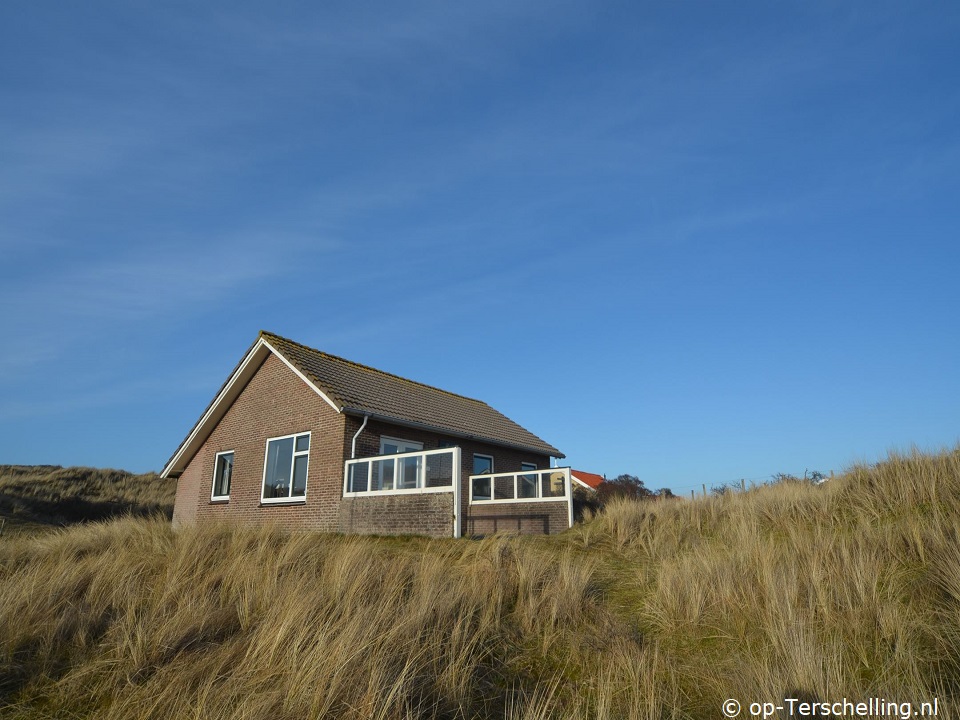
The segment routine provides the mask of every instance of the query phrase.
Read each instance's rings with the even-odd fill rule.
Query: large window
[[[279,502],[293,500],[304,500],[307,480],[310,439],[310,432],[270,439],[267,443],[262,495],[263,502]]]
[[[533,463],[522,463],[519,471],[473,475],[470,479],[470,503],[502,503],[556,501],[569,500],[569,468],[557,468],[537,469]]]
[[[453,491],[459,479],[460,455],[458,447],[429,450],[412,449],[419,444],[384,438],[380,448],[391,453],[365,458],[346,460],[345,467],[344,496],[387,493],[392,494],[442,492]]]
[[[234,452],[231,451],[217,453],[216,455],[213,484],[211,496],[211,500],[229,500],[230,487],[234,462]]]

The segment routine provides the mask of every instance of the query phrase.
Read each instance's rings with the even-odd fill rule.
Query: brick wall
[[[469,506],[469,475],[473,473],[473,453],[493,456],[495,472],[508,472],[521,471],[521,463],[535,463],[540,470],[550,467],[550,456],[447,435],[419,428],[408,428],[378,421],[370,420],[357,440],[356,458],[379,455],[381,436],[385,436],[423,443],[423,450],[437,449],[444,443],[461,447],[461,498],[462,530],[464,534],[486,534],[494,531],[485,529],[490,524],[488,520],[495,513],[511,517],[511,521],[503,520],[501,529],[518,529],[522,532],[541,532],[556,533],[568,528],[567,504],[555,502],[539,503],[500,504],[483,507],[484,522],[477,526],[482,529],[474,533],[467,530],[471,513],[476,506]],[[362,418],[347,417],[346,422],[346,434],[349,442],[362,424]],[[518,513],[530,516],[528,521],[518,520]]]
[[[435,537],[451,537],[453,533],[453,492],[397,495],[366,496],[343,499],[340,510],[340,531],[346,533],[379,534],[417,534]]]
[[[342,499],[343,461],[350,456],[351,442],[363,419],[339,414],[272,353],[263,363],[179,477],[173,518],[175,526],[203,522],[229,521],[256,524],[276,522],[287,528],[336,532],[418,534],[446,537],[452,535],[452,492],[352,498]],[[556,502],[470,507],[468,479],[473,470],[473,453],[493,456],[495,472],[519,471],[523,462],[535,463],[538,468],[549,468],[550,456],[449,436],[441,433],[370,420],[357,441],[357,458],[379,455],[381,435],[422,443],[425,450],[451,445],[461,446],[461,512],[463,534],[484,534],[498,529],[525,532],[559,532],[567,527],[566,504]],[[307,431],[311,433],[306,501],[287,504],[262,504],[260,499],[267,439]],[[234,451],[234,467],[229,500],[212,502],[210,498],[216,453]],[[504,516],[494,522],[492,515]]]
[[[568,529],[569,516],[567,502],[553,501],[539,502],[494,503],[486,505],[470,505],[463,526],[463,535],[487,535],[496,532],[515,532],[525,534],[554,534]]]
[[[308,528],[323,531],[336,531],[339,526],[339,505],[342,493],[344,446],[344,416],[339,414],[275,356],[270,354],[224,416],[179,478],[174,513],[174,525],[214,521],[233,521],[254,524],[275,522],[287,528]],[[293,504],[260,504],[267,438],[311,431],[306,501]],[[210,499],[216,453],[229,450],[235,453],[229,501],[212,503]]]

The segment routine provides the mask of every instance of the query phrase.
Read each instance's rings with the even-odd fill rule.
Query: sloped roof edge
[[[314,349],[270,332],[263,330],[225,381],[193,427],[164,466],[160,477],[178,477],[209,436],[212,431],[269,355],[274,354],[293,372],[337,412],[345,412],[355,415],[366,415],[395,424],[437,431],[450,435],[517,449],[548,453],[557,458],[565,457],[559,450],[541,440],[481,401],[418,382]],[[482,433],[467,432],[443,425],[417,421],[381,412],[369,407],[347,406],[336,391],[330,387],[288,353],[284,353],[284,344],[293,345],[305,352],[372,373],[431,392],[439,393],[476,405],[496,414],[525,432],[536,444],[514,442]]]
[[[469,440],[477,440],[487,444],[519,450],[536,450],[539,454],[544,451],[539,448],[532,448],[528,446],[487,437],[449,429],[425,423],[420,423],[393,416],[381,414],[358,408],[344,407],[342,411],[346,414],[354,415],[359,417],[368,416],[373,420],[377,420],[388,423],[418,429],[422,429],[441,432],[442,434]],[[566,456],[554,447],[555,454],[550,455],[557,458],[565,458]]]
[[[596,490],[601,483],[605,481],[604,477],[597,474],[571,469],[571,478],[586,488],[592,490]]]
[[[560,458],[565,457],[562,452],[483,401],[446,390],[318,350],[269,332],[262,332],[263,336],[305,376],[337,398],[341,408],[349,407],[358,415],[378,415],[398,424],[429,429],[454,436],[473,438],[494,444],[546,454]]]
[[[178,477],[183,470],[209,436],[213,429],[236,399],[256,372],[271,353],[275,355],[337,412],[341,412],[342,406],[328,389],[319,387],[267,340],[270,333],[261,331],[256,341],[253,343],[218,391],[189,433],[168,461],[161,473],[161,477]]]
[[[174,471],[175,466],[181,461],[192,444],[197,444],[184,463],[189,461],[209,434],[205,434],[202,439],[197,440],[204,425],[215,417],[215,422],[222,418],[223,413],[217,414],[216,410],[226,396],[232,395],[231,403],[266,358],[269,351],[261,352],[264,347],[259,336],[256,341],[251,345],[204,410],[200,417],[166,463],[160,474],[162,478],[179,477],[180,471]],[[235,387],[241,375],[247,375],[241,387]]]

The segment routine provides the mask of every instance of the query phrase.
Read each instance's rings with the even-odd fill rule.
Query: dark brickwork
[[[176,526],[201,522],[231,521],[254,524],[277,523],[286,528],[336,532],[399,534],[420,534],[447,538],[453,534],[453,492],[342,498],[344,461],[350,457],[351,442],[363,419],[339,414],[280,359],[271,354],[264,362],[179,477],[173,522]],[[437,432],[371,420],[357,439],[356,458],[379,455],[381,435],[422,443],[425,450],[455,445],[461,447],[461,521],[463,534],[484,534],[498,530],[555,533],[567,528],[567,505],[559,502],[469,506],[468,477],[473,471],[473,453],[493,456],[495,472],[521,471],[521,463],[534,463],[541,469],[550,467],[549,456],[446,435]],[[260,499],[267,439],[307,431],[311,434],[306,501],[288,504],[262,504]],[[216,452],[234,451],[234,467],[229,501],[210,502]]]
[[[564,531],[569,528],[569,514],[567,502],[555,501],[543,501],[539,502],[495,503],[484,505],[470,505],[463,528],[463,534],[467,536],[487,535],[496,532],[512,532],[524,534],[552,534]]]
[[[174,514],[174,525],[196,522],[233,521],[253,524],[276,523],[291,529],[337,530],[342,489],[344,441],[344,416],[339,414],[274,355],[270,355],[249,382],[179,478]],[[261,504],[261,491],[267,438],[311,431],[306,501],[293,504]],[[210,501],[215,453],[234,450],[234,466],[229,502]]]
[[[485,505],[481,511],[484,519],[476,533],[471,530],[471,513],[476,514],[476,506],[469,506],[469,475],[473,473],[474,453],[494,457],[494,472],[514,472],[522,470],[521,463],[533,463],[540,469],[550,468],[550,457],[530,451],[524,451],[447,435],[419,428],[409,428],[370,420],[356,441],[356,458],[379,455],[380,437],[384,436],[422,443],[424,451],[457,444],[461,449],[461,521],[463,534],[487,534],[494,531],[487,529],[493,515],[509,516],[509,520],[504,519],[501,528],[528,533],[556,533],[568,528],[567,504],[558,502]],[[362,418],[348,417],[346,421],[346,435],[351,439],[362,424]],[[528,521],[518,520],[518,514],[531,516]]]
[[[377,534],[419,534],[437,537],[453,537],[453,492],[397,495],[349,497],[343,499],[340,512],[340,531],[346,533]]]

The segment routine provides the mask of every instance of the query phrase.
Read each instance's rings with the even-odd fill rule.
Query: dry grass
[[[893,456],[876,467],[858,467],[824,486],[783,484],[693,501],[620,504],[560,537],[542,538],[491,537],[480,541],[366,538],[213,527],[173,532],[163,520],[128,519],[0,541],[0,713],[23,720],[41,718],[488,718],[717,718],[724,698],[764,702],[797,692],[826,699],[882,697],[898,701],[939,700],[940,717],[951,717],[960,682],[960,450],[936,455]]]
[[[154,473],[136,475],[120,470],[84,468],[80,467],[0,465],[0,530],[5,533],[43,530],[53,526],[61,526],[93,520],[101,520],[128,514],[143,516],[162,514],[171,517],[176,487],[175,481],[161,479]]]

